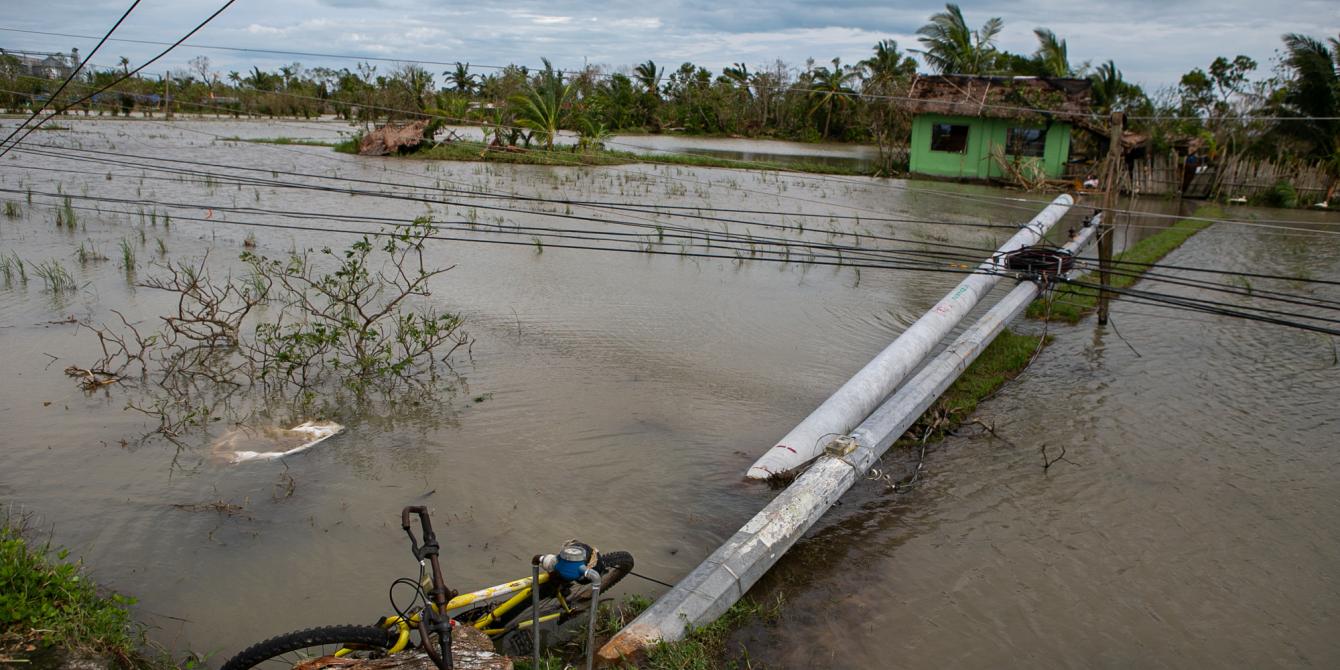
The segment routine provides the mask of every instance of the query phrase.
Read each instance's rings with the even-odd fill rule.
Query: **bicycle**
[[[407,506],[401,511],[402,528],[410,538],[412,552],[419,563],[419,581],[401,578],[391,584],[391,604],[396,614],[380,617],[374,625],[342,625],[311,628],[276,636],[246,648],[226,662],[220,670],[245,670],[269,667],[293,668],[304,661],[329,656],[352,659],[380,658],[411,648],[421,648],[441,670],[451,670],[451,627],[467,624],[481,631],[502,648],[524,655],[525,640],[516,640],[521,632],[531,629],[534,653],[540,650],[538,624],[553,623],[556,628],[587,611],[587,606],[633,570],[633,555],[617,550],[604,553],[572,539],[558,553],[532,557],[532,576],[460,595],[446,586],[439,561],[440,548],[425,506]],[[416,595],[404,611],[396,605],[394,589],[398,585],[412,585]],[[424,540],[421,545],[412,528],[411,515],[418,515]],[[412,632],[418,632],[418,643],[412,643]]]

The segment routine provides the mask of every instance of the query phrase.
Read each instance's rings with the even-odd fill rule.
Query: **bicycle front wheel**
[[[222,670],[280,669],[289,670],[307,660],[333,655],[341,649],[347,648],[353,651],[345,658],[360,659],[384,657],[397,640],[397,636],[387,629],[363,625],[339,625],[308,629],[280,635],[251,646],[239,653],[222,666]]]

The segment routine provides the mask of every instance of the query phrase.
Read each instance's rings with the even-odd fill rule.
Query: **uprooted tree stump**
[[[358,153],[362,155],[377,156],[398,153],[403,150],[415,148],[425,140],[424,134],[429,124],[429,118],[405,123],[388,123],[364,135],[359,144]]]
[[[454,670],[513,670],[513,664],[510,658],[496,653],[491,640],[482,632],[468,625],[454,627],[452,637],[453,641],[452,652]],[[293,670],[436,670],[436,666],[427,654],[420,650],[411,650],[380,659],[351,659],[328,656],[302,662],[294,666]]]

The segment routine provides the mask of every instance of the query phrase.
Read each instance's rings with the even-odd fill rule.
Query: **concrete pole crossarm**
[[[1073,203],[1072,196],[1062,194],[999,248],[998,252],[979,266],[979,273],[968,277],[857,373],[751,466],[745,476],[750,479],[764,479],[791,471],[817,457],[823,450],[824,437],[844,434],[865,417],[896,388],[1000,280],[1000,258],[1002,254],[1035,244],[1042,240],[1047,231],[1067,212]]]
[[[598,653],[603,665],[638,657],[645,649],[661,641],[680,640],[691,627],[705,625],[725,613],[852,486],[981,353],[991,341],[1039,295],[1041,289],[1034,281],[1022,282],[850,433],[856,447],[845,455],[822,457],[679,583],[610,640]],[[1076,254],[1092,240],[1100,222],[1096,219],[1063,248]]]

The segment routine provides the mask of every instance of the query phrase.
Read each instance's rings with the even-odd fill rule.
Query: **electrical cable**
[[[135,0],[130,6],[120,17],[82,61],[75,67],[56,90],[26,119],[15,128],[10,134],[0,141],[0,148],[11,141],[16,134],[42,113],[56,99],[84,68],[92,58],[137,6],[141,0]]]
[[[807,180],[841,183],[850,186],[877,187],[972,201],[995,201],[1004,207],[1033,211],[1045,202],[1032,199],[1009,196],[993,196],[978,194],[963,194],[931,189],[923,189],[904,184],[893,184],[881,182],[862,182],[826,176],[792,172],[778,172]],[[1312,222],[1297,220],[1250,220],[1195,217],[1210,222],[1276,229],[1311,235],[1340,235],[1340,231],[1331,231],[1302,228],[1276,224],[1307,224]],[[461,118],[406,109],[372,106],[380,110],[429,118],[438,118],[450,121],[469,121]],[[1167,218],[1180,220],[1188,217],[1126,209],[1114,208],[1109,212],[1155,218]],[[319,101],[327,104],[338,101],[277,91],[269,92],[249,88],[255,92]],[[712,187],[715,183],[681,179],[655,174],[655,178],[683,181]],[[642,157],[632,159],[638,163],[675,166],[679,164],[659,162]],[[829,205],[879,214],[873,210],[837,203]],[[577,167],[587,167],[578,157],[573,157],[567,164]],[[566,161],[571,154],[551,152],[550,156]],[[806,199],[766,192],[766,195],[796,199],[806,202],[815,202]],[[749,162],[722,158],[727,162],[737,162],[746,166],[741,169],[750,170]],[[628,172],[615,166],[601,166],[615,171]],[[743,189],[752,193],[765,193],[757,190]],[[668,152],[683,155],[687,152]],[[509,126],[498,126],[505,128],[517,128]],[[1137,226],[1151,228],[1157,226]]]
[[[127,72],[121,77],[111,82],[91,93],[54,111],[49,115],[28,128],[23,134],[7,146],[0,150],[0,159],[21,142],[38,127],[60,113],[74,106],[82,103],[128,79],[158,60],[200,30],[234,3],[237,0],[226,0],[222,6],[180,39],[158,54],[135,69]]]

